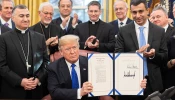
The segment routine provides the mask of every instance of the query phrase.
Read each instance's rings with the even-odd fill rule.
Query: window
[[[72,0],[73,2],[73,9],[71,15],[71,16],[75,13],[77,13],[80,20],[82,20],[84,22],[88,21],[89,19],[87,12],[87,6],[89,2],[94,1],[92,0]],[[57,18],[61,15],[59,15],[58,5],[58,1],[60,0],[49,0],[51,4],[52,3],[54,7],[54,14],[53,19]],[[105,18],[104,13],[104,8],[103,3],[104,5],[104,0],[95,0],[98,1],[101,3],[102,11],[102,13],[100,17],[100,19],[104,20],[104,16]],[[109,0],[105,0],[107,1]]]

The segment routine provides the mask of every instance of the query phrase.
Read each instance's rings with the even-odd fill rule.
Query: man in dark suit
[[[58,52],[58,37],[59,39],[62,35],[61,28],[60,28],[57,26],[53,24],[51,24],[54,8],[53,7],[53,6],[48,2],[44,2],[40,4],[39,10],[39,14],[41,21],[29,28],[44,35],[46,40],[44,41],[46,41],[46,45],[48,49],[48,54],[51,55],[49,54],[54,54],[57,50]]]
[[[48,89],[53,100],[76,100],[78,99],[85,100],[99,100],[95,98],[90,98],[88,99],[87,96],[88,93],[92,92],[93,88],[92,84],[88,82],[87,83],[88,77],[88,61],[86,57],[80,56],[79,55],[79,37],[74,35],[64,35],[66,36],[62,36],[59,40],[59,50],[61,54],[63,57],[50,64],[48,68]]]
[[[164,7],[160,6],[156,6],[158,7],[154,8],[151,14],[152,19],[153,23],[165,29],[165,33],[166,31],[165,35],[167,42],[168,52],[169,50],[168,55],[169,60],[173,59],[174,55],[174,53],[172,51],[174,47],[172,44],[174,40],[173,36],[175,33],[174,27],[171,27],[168,23],[168,15],[167,11]],[[172,66],[163,66],[165,67],[161,69],[162,73],[164,89],[170,88],[170,87],[175,85],[175,81],[173,77],[171,76],[175,75],[174,72],[175,74],[175,69],[171,67],[174,67]],[[175,99],[175,95],[171,98]]]
[[[165,33],[167,34],[165,34],[167,42],[169,39],[170,39],[173,33],[174,27],[170,26],[168,22],[168,14],[167,10],[163,7],[162,6],[159,6],[155,7],[150,15],[150,16],[152,20],[152,24],[153,23],[165,29]]]
[[[163,86],[160,68],[164,66],[166,64],[167,58],[167,49],[166,42],[165,33],[164,29],[157,26],[148,21],[148,16],[147,4],[145,0],[132,0],[131,3],[131,11],[133,18],[134,21],[125,26],[120,28],[119,35],[118,35],[115,47],[115,52],[136,52],[143,53],[146,63],[144,63],[144,75],[146,79],[147,77],[147,86],[144,92],[144,97],[123,97],[119,97],[124,100],[142,100],[148,96],[150,94],[155,91],[159,91],[163,90]]]
[[[4,25],[0,25],[0,35],[6,32],[11,30],[11,29]]]
[[[78,25],[75,30],[74,33],[76,35],[80,37],[80,49],[84,49],[93,51],[102,52],[112,52],[114,51],[115,39],[115,32],[114,34],[113,26],[110,24],[106,23],[99,19],[99,17],[101,13],[101,6],[99,2],[97,1],[91,1],[88,5],[88,9],[89,21]]]
[[[114,28],[116,35],[115,37],[117,37],[117,33],[118,33],[120,27],[124,26],[132,21],[132,20],[127,17],[128,5],[124,0],[117,0],[114,4],[114,9],[116,16],[118,19],[111,22],[109,23],[111,24],[115,27]]]
[[[72,0],[59,0],[58,5],[59,10],[60,14],[60,17],[57,18],[52,21],[52,23],[56,25],[60,28],[62,29],[62,34],[64,35],[69,34],[73,34],[74,32],[74,30],[78,24],[82,23],[83,22],[78,19],[78,15],[76,14],[75,13],[73,17],[70,16],[70,15],[72,11],[72,8],[73,4]]]
[[[14,4],[12,0],[1,0],[0,5],[0,10],[1,14],[0,21],[0,25],[4,25],[12,29],[16,28],[15,27],[15,24],[14,23],[11,19],[12,13],[12,11]]]
[[[44,36],[36,32],[32,31],[28,29],[30,22],[30,16],[29,11],[25,5],[19,5],[15,7],[14,8],[12,12],[12,19],[17,27],[15,29],[5,33],[5,34],[0,35],[0,74],[1,78],[0,87],[0,99],[40,99],[43,97],[42,92],[42,86],[43,82],[46,78],[47,74],[47,70],[46,69],[48,62],[49,61],[47,57],[46,46]]]

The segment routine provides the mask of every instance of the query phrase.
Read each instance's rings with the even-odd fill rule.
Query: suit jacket
[[[72,27],[72,23],[73,17],[71,17],[69,23],[67,30],[66,32],[66,30],[62,30],[62,33],[63,35],[72,34],[74,33],[74,28]],[[52,19],[52,24],[53,24],[57,25],[61,30],[62,28],[61,29],[60,25],[62,22],[61,17],[59,17],[57,18],[53,20]],[[78,24],[82,23],[82,21],[80,20],[78,20]]]
[[[172,86],[175,86],[175,81],[174,77],[175,73],[175,66],[171,67],[173,68],[168,69],[165,75],[165,88],[168,88]],[[169,37],[168,46],[168,54],[169,60],[174,59],[175,59],[175,51],[174,53],[175,49],[175,44],[174,46],[175,42],[175,33],[174,31],[172,35],[170,39]]]
[[[111,21],[110,24],[112,24],[114,27],[115,33],[118,34],[119,28],[118,24],[118,20],[113,20],[115,21]],[[128,18],[126,24],[129,24],[132,20]]]
[[[48,68],[48,89],[52,98],[52,99],[57,100],[77,100],[77,89],[72,89],[72,83],[70,73],[67,65],[65,61],[64,57],[63,57],[59,59],[50,64]],[[81,86],[84,85],[82,84],[88,80],[88,61],[86,57],[80,56],[79,58],[80,72],[81,82]],[[81,98],[83,99],[81,100],[87,100],[89,99],[85,96]],[[90,100],[95,100],[97,99],[90,98]]]
[[[0,25],[1,33],[2,34],[6,32],[12,30],[6,26],[2,25]]]
[[[166,36],[167,43],[168,41],[172,36],[173,34],[174,31],[175,33],[174,28],[175,27],[171,27],[170,24],[167,29],[165,35],[166,33],[165,37]]]
[[[115,39],[115,34],[113,28],[113,26],[100,20],[100,22],[97,30],[96,37],[99,41],[100,42],[99,44],[99,48],[97,49],[91,49],[87,47],[85,49],[84,46],[86,41],[90,35],[89,34],[89,22],[86,22],[78,25],[75,30],[74,33],[75,35],[79,36],[80,40],[79,43],[80,41],[80,49],[84,49],[89,50],[100,52],[112,52],[114,51]]]
[[[62,29],[55,25],[51,24],[49,24],[50,30],[50,37],[53,37],[58,36],[59,39],[62,35],[63,37],[62,30]],[[30,27],[31,30],[38,32],[42,34],[44,34],[42,31],[40,24],[42,22],[38,22],[38,23]],[[58,51],[58,45],[54,46],[49,46],[50,54],[52,54],[57,51]],[[49,33],[48,32],[48,34],[49,34]]]
[[[15,29],[15,25],[13,21],[11,21],[12,25],[12,29]],[[3,26],[2,22],[1,24],[1,19],[0,21],[0,26]]]
[[[167,57],[167,48],[165,34],[164,29],[153,24],[149,22],[148,43],[151,46],[146,50],[150,51],[150,49],[154,48],[156,52],[155,55],[156,56],[152,59],[147,58],[148,76],[149,76],[150,84],[152,91],[162,90],[163,88],[163,86],[161,74],[160,67],[164,67],[162,66],[166,65]],[[134,22],[132,22],[127,25],[121,28],[120,27],[119,35],[118,35],[115,47],[115,51],[118,52],[135,52],[139,49],[137,37],[136,33],[135,28]]]
[[[23,78],[28,78],[26,63],[21,46],[19,40],[17,33],[14,31],[12,30],[4,34],[0,35],[0,75],[2,79],[1,78],[0,87],[0,98],[3,99],[25,99],[26,97],[26,92],[22,86],[21,87],[21,82]],[[47,56],[45,41],[44,36],[36,32],[29,30],[31,40],[32,56],[32,62],[34,73],[33,77],[34,76],[36,76],[40,81],[41,83],[41,85],[47,76],[47,70],[46,70],[48,62],[48,54]],[[37,86],[37,88],[31,91],[35,95],[41,96],[39,98],[40,100],[42,96],[41,91],[42,91],[41,86]],[[40,91],[37,89],[41,89]]]

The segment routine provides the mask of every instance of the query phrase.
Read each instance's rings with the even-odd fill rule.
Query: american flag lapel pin
[[[83,70],[86,70],[86,68],[83,68]]]

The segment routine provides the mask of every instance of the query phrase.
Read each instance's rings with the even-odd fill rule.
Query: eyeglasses
[[[42,11],[42,13],[44,13],[46,15],[50,14],[52,17],[53,13],[49,12],[51,13]]]

